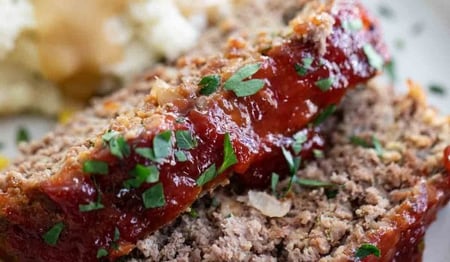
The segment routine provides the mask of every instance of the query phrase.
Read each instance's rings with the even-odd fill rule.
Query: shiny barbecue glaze
[[[282,146],[288,148],[292,142],[292,135],[303,129],[308,133],[309,140],[301,154],[305,157],[311,154],[311,149],[323,146],[323,140],[307,126],[326,108],[339,102],[348,89],[366,81],[377,73],[371,65],[363,49],[364,45],[370,44],[380,53],[385,53],[377,27],[359,6],[342,4],[333,16],[336,21],[331,34],[326,39],[326,53],[319,54],[317,43],[294,37],[281,45],[274,47],[259,59],[262,68],[251,78],[265,80],[265,87],[255,95],[239,98],[231,91],[221,90],[209,97],[201,108],[192,105],[188,110],[159,113],[160,127],[146,131],[133,140],[127,141],[132,150],[131,155],[122,160],[112,156],[106,147],[97,148],[82,160],[93,159],[108,162],[110,174],[90,176],[81,171],[80,163],[66,163],[59,173],[36,188],[25,190],[30,201],[27,208],[14,206],[2,207],[3,218],[0,222],[1,241],[0,254],[9,255],[11,260],[28,261],[95,261],[98,248],[108,249],[110,260],[127,254],[134,248],[134,243],[174,219],[187,209],[205,191],[227,182],[233,172],[238,181],[250,187],[266,187],[272,172],[287,173],[287,165],[281,151]],[[138,189],[124,189],[123,182],[130,177],[129,172],[138,164],[156,164],[134,153],[135,147],[152,147],[152,139],[164,130],[190,130],[198,142],[198,147],[186,151],[188,162],[176,162],[173,153],[163,162],[157,165],[160,173],[160,181],[163,185],[166,204],[159,208],[144,209],[141,194],[154,184],[144,184]],[[196,180],[212,163],[219,167],[223,161],[224,136],[229,133],[238,162],[202,188],[196,185]],[[58,222],[63,222],[65,226],[56,246],[48,246],[42,239],[42,235]],[[306,77],[298,75],[294,65],[306,57],[315,58]],[[79,206],[96,200],[100,192],[104,209],[83,213],[79,211]],[[364,27],[355,31],[344,30],[341,22],[361,17]],[[334,82],[330,90],[324,92],[315,85],[316,81],[333,76]],[[113,242],[115,227],[120,231],[120,240]],[[185,120],[177,121],[181,117]]]
[[[450,146],[448,146],[444,151],[443,162],[444,160],[444,165],[447,170],[448,173],[450,173]]]

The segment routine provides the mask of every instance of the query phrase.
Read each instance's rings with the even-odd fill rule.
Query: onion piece
[[[292,201],[289,199],[282,201],[279,200],[273,196],[266,193],[267,192],[252,191],[248,191],[248,204],[252,207],[260,211],[264,215],[270,217],[283,217],[291,210]]]

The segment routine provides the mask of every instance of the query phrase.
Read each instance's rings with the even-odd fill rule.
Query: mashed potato
[[[117,88],[129,82],[132,77],[162,58],[172,60],[195,45],[201,33],[207,26],[209,22],[229,14],[231,10],[231,0],[92,0],[88,1],[68,0],[63,1],[53,0],[0,0],[0,114],[19,112],[25,110],[30,110],[53,114],[60,112],[67,99],[82,100],[103,89]]]

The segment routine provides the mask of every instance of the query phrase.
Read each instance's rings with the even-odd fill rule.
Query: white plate
[[[420,83],[428,90],[428,86],[432,84],[438,84],[446,88],[447,96],[430,93],[429,98],[430,103],[438,108],[445,114],[450,114],[450,15],[450,0],[436,0],[432,1],[420,0],[362,0],[373,12],[379,16],[384,30],[386,39],[396,63],[397,79],[397,85],[400,90],[405,88],[405,79],[411,78]],[[426,237],[425,262],[450,262],[450,206],[440,212],[438,219],[429,230]],[[0,140],[5,146],[0,153],[12,157],[16,154],[15,143],[15,136],[18,126],[25,126],[30,130],[32,138],[38,138],[53,127],[52,121],[30,116],[13,118],[0,119]],[[384,10],[384,15],[380,15],[380,9]]]

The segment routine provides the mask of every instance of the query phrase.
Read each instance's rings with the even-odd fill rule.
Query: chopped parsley
[[[329,188],[325,190],[325,195],[326,195],[328,199],[332,199],[336,198],[336,197],[339,192],[340,191],[336,188]]]
[[[336,111],[336,105],[332,104],[334,105],[330,105],[323,110],[314,121],[314,126],[317,126],[321,124],[330,116]]]
[[[145,208],[147,209],[152,208],[163,207],[165,204],[165,200],[163,184],[161,182],[146,190],[142,195],[143,203]]]
[[[108,252],[105,248],[102,248],[98,249],[96,257],[97,259],[108,256],[109,253]]]
[[[321,91],[325,92],[327,91],[333,86],[334,80],[334,79],[330,77],[328,78],[321,79],[315,82],[315,84]]]
[[[385,65],[385,69],[391,81],[391,82],[395,82],[397,79],[395,64],[394,60],[392,59],[387,63]]]
[[[63,230],[65,226],[63,222],[60,222],[56,224],[49,230],[43,235],[43,238],[44,242],[48,244],[48,245],[55,246],[57,243],[59,239],[60,235]]]
[[[317,159],[323,158],[324,157],[324,153],[323,150],[315,149],[314,148],[313,153],[314,157]]]
[[[357,18],[355,19],[347,20],[342,23],[342,27],[347,31],[350,32],[361,31],[359,30],[363,29],[363,23],[361,19]]]
[[[300,131],[293,136],[294,140],[294,141],[291,146],[295,154],[298,155],[301,151],[303,147],[303,145],[307,140],[307,133]]]
[[[203,79],[199,82],[199,86],[201,87],[200,91],[199,91],[201,95],[205,95],[207,96],[212,94],[217,91],[218,87],[219,87],[221,82],[221,78],[220,75],[210,75],[202,78]]]
[[[439,95],[445,95],[446,92],[444,87],[440,85],[434,84],[433,84],[429,86],[429,91],[432,93]]]
[[[120,135],[121,134],[116,131],[109,130],[109,131],[105,133],[102,137],[102,140],[105,142],[109,142],[114,138]]]
[[[299,157],[294,157],[291,153],[290,151],[283,147],[282,148],[282,152],[288,165],[290,173],[290,180],[288,186],[285,191],[283,195],[287,195],[291,190],[296,176],[295,175],[297,172],[300,166],[301,162],[301,158]]]
[[[94,174],[107,175],[109,172],[109,168],[107,163],[102,161],[90,160],[83,162],[83,172],[90,174]]]
[[[189,216],[193,218],[198,218],[199,216],[198,212],[193,208],[191,208],[189,212]]]
[[[253,79],[244,81],[244,79],[248,78],[255,74],[261,68],[261,64],[257,63],[253,64],[248,64],[241,68],[232,76],[225,82],[224,87],[225,90],[233,91],[237,97],[241,97],[250,96],[256,94],[259,90],[263,88],[265,83],[264,80],[258,79]]]
[[[191,132],[187,130],[180,130],[175,132],[176,142],[178,148],[181,149],[189,150],[195,148],[197,145],[197,141],[193,136]]]
[[[380,141],[374,136],[372,136],[371,141],[371,142],[366,141],[365,139],[357,136],[351,136],[350,138],[350,142],[355,145],[360,146],[364,148],[371,148],[375,149],[376,153],[380,158],[383,154],[384,149],[383,148]]]
[[[300,178],[296,177],[295,176],[294,182],[300,186],[317,188],[324,187],[331,187],[335,186],[335,185],[329,182],[325,182],[317,180]]]
[[[171,141],[172,132],[170,131],[164,131],[154,137],[153,142],[153,149],[154,157],[157,159],[163,159],[169,156],[171,148],[171,144],[170,139]]]
[[[213,164],[205,170],[196,181],[196,182],[198,186],[202,186],[206,184],[215,178],[218,174],[216,171],[216,166],[217,165]]]
[[[363,50],[365,54],[368,59],[370,65],[376,69],[378,70],[382,70],[384,64],[384,60],[380,55],[374,48],[372,45],[368,44],[367,44],[363,46]]]
[[[177,161],[180,162],[186,162],[188,159],[186,155],[183,151],[177,151],[174,153]]]
[[[159,172],[156,166],[144,166],[140,164],[137,164],[134,169],[129,173],[135,177],[132,179],[127,180],[124,182],[124,186],[129,189],[130,188],[139,188],[144,182],[147,183],[155,183],[159,181]]]
[[[313,62],[313,58],[309,57],[307,57],[302,59],[302,64],[295,63],[295,69],[298,75],[301,76],[306,76],[308,72],[311,68],[311,66]]]
[[[79,211],[82,212],[88,212],[103,209],[104,207],[104,205],[99,201],[95,201],[97,202],[91,202],[85,205],[79,205]]]
[[[226,169],[233,165],[237,163],[238,161],[236,156],[231,142],[230,136],[227,132],[224,137],[224,158],[223,162],[218,171],[219,174],[223,173]]]
[[[118,241],[120,238],[120,232],[118,228],[116,227],[115,227],[113,239],[113,241]]]
[[[277,186],[279,182],[279,175],[275,173],[272,173],[271,178],[271,188],[273,195],[276,195],[276,192]]]
[[[19,127],[16,134],[16,143],[18,144],[22,142],[29,142],[30,140],[30,135],[28,129],[27,129],[24,127]]]
[[[153,161],[157,161],[157,159],[155,157],[154,152],[152,148],[136,148],[135,151],[137,154],[145,158]]]
[[[371,244],[362,244],[358,249],[355,254],[355,257],[361,259],[365,258],[370,255],[373,255],[377,257],[381,257],[381,253],[378,247],[375,246]]]
[[[118,136],[110,139],[109,144],[110,153],[115,156],[121,159],[130,155],[130,147],[124,138],[125,137],[119,136]]]

